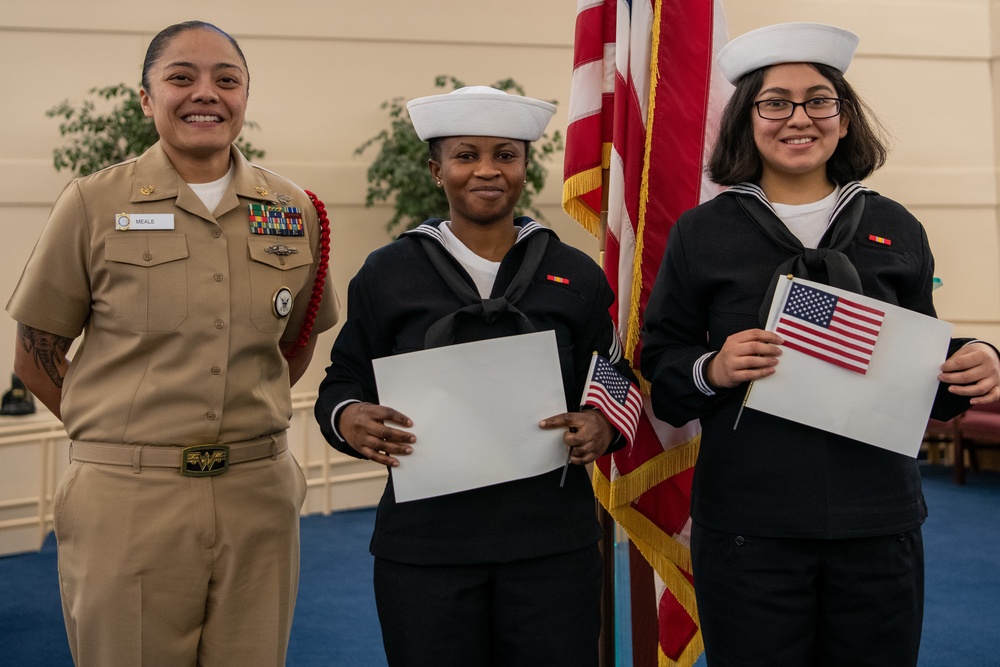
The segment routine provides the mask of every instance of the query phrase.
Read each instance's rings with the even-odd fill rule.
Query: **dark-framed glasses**
[[[801,102],[794,102],[783,99],[771,99],[754,102],[758,115],[762,118],[768,120],[783,120],[789,118],[794,114],[796,107],[802,107],[807,115],[813,119],[824,119],[834,117],[841,113],[841,100],[837,98],[817,97]]]

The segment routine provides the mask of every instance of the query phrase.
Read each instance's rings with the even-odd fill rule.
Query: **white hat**
[[[409,101],[406,105],[413,125],[420,139],[426,141],[434,138],[450,136],[486,136],[535,141],[541,137],[556,107],[544,101],[517,95],[510,95],[501,90],[485,86],[471,86],[458,89],[450,93],[418,98]]]
[[[760,68],[781,63],[799,62],[816,63],[830,66],[842,73],[846,72],[859,42],[859,36],[849,31],[832,25],[816,23],[783,23],[760,28],[744,34],[727,43],[719,52],[718,64],[725,77],[734,84],[744,75]]]

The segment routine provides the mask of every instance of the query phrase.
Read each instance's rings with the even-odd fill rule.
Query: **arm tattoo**
[[[23,349],[33,356],[36,367],[44,370],[56,387],[63,388],[63,378],[60,374],[58,365],[64,362],[73,339],[53,334],[18,323],[17,330],[18,339]]]

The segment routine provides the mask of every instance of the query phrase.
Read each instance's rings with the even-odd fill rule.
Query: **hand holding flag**
[[[619,372],[605,359],[595,352],[592,359],[581,401],[581,408],[585,406],[597,409],[608,421],[627,441],[631,445],[635,437],[642,408],[642,396],[637,386]],[[567,470],[570,463],[570,455],[568,452],[559,487],[564,485]]]
[[[788,354],[783,354],[777,372],[755,383],[745,402],[745,407],[908,456],[916,457],[939,386],[940,368],[951,342],[952,325],[935,317],[867,296],[800,278],[779,279],[769,313],[767,329],[779,333]]]
[[[582,406],[597,408],[626,439],[630,446],[634,440],[642,408],[642,398],[638,387],[614,368],[607,360],[595,353],[593,357],[581,402]]]

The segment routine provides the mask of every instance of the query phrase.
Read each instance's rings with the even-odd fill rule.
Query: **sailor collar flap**
[[[537,223],[527,218],[519,218],[516,222],[520,228],[515,245],[524,243],[524,255],[516,273],[504,293],[498,297],[483,299],[465,279],[445,247],[439,227],[442,221],[438,219],[430,220],[402,235],[415,239],[423,248],[436,271],[451,290],[465,305],[457,310],[442,317],[430,326],[425,336],[425,349],[449,345],[455,342],[459,322],[466,318],[479,319],[490,325],[503,317],[512,317],[519,333],[533,333],[535,328],[528,318],[515,306],[527,290],[544,255],[551,232]]]
[[[744,212],[772,242],[791,255],[776,268],[759,310],[760,325],[765,327],[778,277],[788,274],[863,294],[860,278],[856,269],[844,252],[854,238],[865,207],[865,193],[873,192],[856,181],[844,186],[832,212],[830,225],[817,249],[805,248],[777,216],[774,209],[758,185],[745,183],[734,186],[723,193],[735,197]]]
[[[402,233],[398,238],[409,237],[414,238],[421,235],[434,239],[444,248],[445,244],[444,237],[440,227],[445,222],[439,218],[430,218],[413,229]],[[532,235],[538,233],[543,233],[555,236],[554,232],[528,217],[524,216],[515,218],[514,224],[518,229],[515,245]]]

